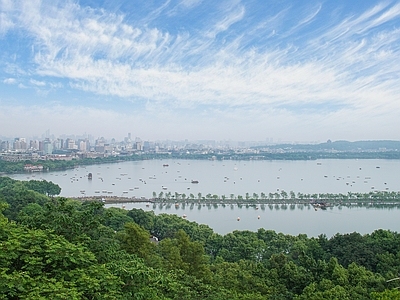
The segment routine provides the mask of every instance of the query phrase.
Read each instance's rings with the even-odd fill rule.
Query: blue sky
[[[0,0],[0,135],[10,137],[40,135],[48,129],[55,135],[91,133],[95,136],[122,138],[129,132],[146,140],[168,139],[263,140],[273,137],[275,141],[306,141],[386,139],[400,139],[400,3],[396,1],[290,1],[286,0],[274,1],[256,0],[236,1],[186,0],[156,1],[120,0],[114,1]]]

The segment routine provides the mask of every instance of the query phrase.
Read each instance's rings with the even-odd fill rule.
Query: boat
[[[329,204],[324,202],[319,202],[315,201],[310,204],[314,207],[314,208],[316,212],[318,208],[323,209],[321,210],[325,210],[329,207],[331,206]]]
[[[191,183],[194,184],[198,184],[200,182],[196,180],[192,180]]]

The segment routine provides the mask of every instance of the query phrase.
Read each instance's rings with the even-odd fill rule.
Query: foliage
[[[96,263],[95,256],[82,246],[73,244],[62,237],[54,234],[49,231],[28,228],[8,222],[4,217],[1,222],[0,241],[0,288],[3,299],[34,299],[42,298],[53,299],[113,299],[119,296],[118,288],[121,284],[120,280],[105,268]]]
[[[26,184],[1,176],[0,188],[0,223],[0,299],[224,299],[399,299],[398,281],[394,280],[400,272],[400,233],[380,229],[365,235],[356,233],[338,234],[329,239],[322,235],[316,238],[303,235],[293,236],[262,229],[256,232],[246,231],[234,231],[225,235],[216,234],[207,226],[188,221],[175,215],[159,214],[136,209],[129,211],[113,208],[106,209],[101,202],[79,202],[61,197],[49,197],[49,190],[42,189],[48,183],[34,182]],[[160,242],[149,240],[154,234]]]

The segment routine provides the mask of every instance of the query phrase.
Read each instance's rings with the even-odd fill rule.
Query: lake
[[[20,180],[42,179],[54,182],[62,188],[61,196],[72,197],[87,195],[106,195],[151,198],[154,191],[157,195],[161,192],[192,194],[197,198],[200,192],[203,196],[209,194],[228,197],[249,194],[273,193],[279,191],[309,193],[337,193],[381,191],[400,191],[400,160],[344,160],[291,161],[238,161],[228,160],[222,161],[188,160],[158,160],[136,161],[81,167],[65,171],[17,174],[10,177]],[[186,214],[188,219],[210,225],[216,232],[225,233],[238,229],[255,230],[262,227],[290,234],[305,233],[312,236],[324,233],[329,236],[337,232],[343,233],[356,231],[362,233],[367,233],[379,228],[397,231],[399,227],[398,209],[387,209],[346,207],[315,211],[306,207],[302,209],[270,209],[267,205],[266,210],[242,207],[197,207],[188,207],[154,209],[156,213],[176,213],[180,215]],[[133,206],[148,208],[143,204],[126,204],[126,208]],[[89,173],[93,174],[92,181],[87,178]]]
[[[319,210],[315,211],[311,205],[290,207],[290,205],[285,206],[279,205],[266,206],[257,205],[258,209],[250,206],[246,207],[244,204],[241,208],[236,205],[216,206],[212,205],[208,206],[188,205],[176,207],[173,205],[169,208],[151,204],[139,203],[128,203],[124,204],[115,204],[105,205],[108,207],[117,207],[127,209],[140,208],[146,211],[153,210],[156,214],[163,213],[175,214],[183,217],[184,215],[187,220],[209,225],[216,232],[220,234],[225,234],[237,230],[246,230],[255,231],[260,228],[270,229],[287,234],[296,235],[304,233],[315,237],[321,234],[324,234],[330,237],[337,233],[345,233],[358,232],[362,234],[369,233],[377,229],[389,229],[397,232],[400,225],[399,209],[394,207],[384,207],[380,208],[372,207],[333,207],[326,210]]]

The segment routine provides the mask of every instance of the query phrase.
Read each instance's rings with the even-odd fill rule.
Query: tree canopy
[[[225,235],[219,235],[207,226],[188,221],[175,215],[162,214],[158,215],[138,209],[127,210],[115,208],[105,208],[102,202],[79,202],[51,194],[59,190],[50,183],[33,181],[24,183],[0,176],[0,277],[0,299],[332,299],[398,299],[400,294],[396,288],[400,283],[396,278],[400,272],[400,233],[379,229],[365,236],[358,233],[337,234],[329,239],[325,236],[309,237],[304,234],[293,236],[261,228],[257,232],[245,231],[234,231]]]

